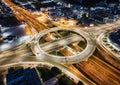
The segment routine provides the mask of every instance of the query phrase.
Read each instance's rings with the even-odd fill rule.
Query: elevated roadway
[[[45,52],[40,46],[39,42],[40,38],[44,36],[46,34],[50,32],[56,31],[58,30],[62,30],[59,28],[51,28],[53,29],[45,30],[39,33],[36,37],[35,42],[31,43],[31,48],[32,50],[38,58],[43,59],[41,60],[52,61],[62,63],[68,64],[75,63],[79,62],[87,58],[92,55],[96,47],[96,43],[94,39],[92,38],[94,37],[90,37],[90,35],[82,31],[83,30],[76,29],[72,30],[74,29],[70,30],[69,28],[69,31],[73,31],[77,33],[82,36],[86,40],[87,44],[86,48],[80,53],[79,54],[67,57],[67,56],[62,57],[58,56],[51,55]],[[48,49],[51,49],[52,47],[53,45],[52,43],[51,45],[49,45],[51,48]],[[76,39],[77,40],[78,40],[77,36]],[[55,44],[56,46],[57,44],[57,43]],[[45,48],[47,46],[46,44]],[[67,38],[66,41],[67,43]]]
[[[84,40],[80,35],[76,35],[74,34],[67,37],[64,37],[58,40],[54,41],[41,44],[40,45],[41,48],[46,52],[48,52],[49,50],[49,52],[57,48],[62,47],[63,47],[70,44],[74,42],[77,42],[78,40],[78,42],[82,40]]]

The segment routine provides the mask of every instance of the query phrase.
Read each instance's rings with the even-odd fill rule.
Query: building
[[[115,30],[117,31],[112,32],[109,34],[109,38],[113,45],[114,45],[118,48],[120,48],[120,29]]]
[[[7,74],[6,77],[6,85],[42,85],[42,84],[38,75],[35,69],[36,68],[31,68],[33,69],[29,68],[25,69],[21,68],[22,69],[18,69],[14,71]]]

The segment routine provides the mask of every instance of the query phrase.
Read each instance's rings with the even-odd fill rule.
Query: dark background
[[[69,2],[67,3],[76,4],[80,4],[81,5],[89,8],[90,7],[95,6],[95,4],[101,1],[106,1],[104,0],[66,0]],[[118,1],[120,0],[106,0],[107,3],[116,2],[120,3]]]

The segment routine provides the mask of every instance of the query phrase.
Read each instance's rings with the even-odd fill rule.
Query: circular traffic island
[[[45,61],[49,61],[67,64],[76,63],[84,60],[92,55],[94,51],[96,46],[95,46],[96,44],[94,39],[87,33],[78,29],[63,29],[57,28],[53,28],[48,30],[43,31],[38,34],[34,44],[34,48],[32,49],[38,58]]]

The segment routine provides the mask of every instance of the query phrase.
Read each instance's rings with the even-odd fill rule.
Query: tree
[[[55,67],[52,67],[51,70],[52,74],[55,76],[62,73],[62,72],[59,68]]]

